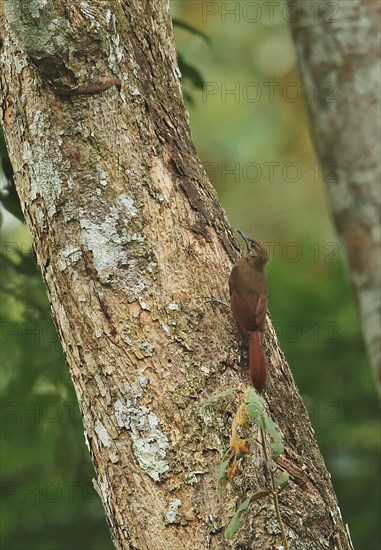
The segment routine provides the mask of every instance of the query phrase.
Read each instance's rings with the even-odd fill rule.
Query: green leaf
[[[286,472],[282,472],[280,475],[275,478],[275,481],[278,486],[283,490],[287,487],[289,480],[289,474]]]
[[[189,24],[179,19],[173,17],[172,22],[173,20],[173,25],[188,31],[193,34],[200,37],[201,38],[209,45],[212,43],[210,37],[201,31],[197,29]]]
[[[254,390],[249,390],[247,396],[246,407],[247,413],[250,419],[260,428],[264,429],[261,418],[263,414],[264,399],[253,391]]]
[[[265,461],[266,465],[269,470],[275,470],[277,466],[276,462],[275,462],[271,459],[267,460],[269,461]]]
[[[183,94],[185,102],[188,103],[191,108],[194,104],[194,101],[192,95],[184,90],[183,89]]]
[[[224,537],[225,539],[229,539],[233,538],[239,529],[240,527],[240,519],[238,514],[236,513],[231,519],[228,526],[225,531],[224,533]]]
[[[177,51],[177,56],[179,68],[184,79],[188,80],[196,89],[202,90],[204,86],[204,79],[201,74],[200,71],[193,66],[186,62],[182,55]]]
[[[228,389],[222,392],[217,393],[209,397],[202,405],[203,408],[206,408],[218,401],[220,399],[224,397],[231,396],[236,390],[236,388],[228,388]]]
[[[284,447],[282,441],[282,434],[280,431],[278,426],[267,416],[264,414],[262,419],[264,427],[264,431],[268,433],[274,441],[269,445],[273,451],[272,458],[275,462],[284,452]]]
[[[240,528],[240,518],[241,514],[247,510],[252,502],[259,500],[269,494],[269,491],[265,490],[261,490],[257,492],[248,496],[245,500],[239,507],[231,519],[224,533],[224,537],[227,539],[232,539]]]
[[[227,469],[229,465],[230,459],[231,450],[229,448],[225,453],[221,462],[220,463],[217,476],[217,484],[218,492],[221,496],[223,488],[223,483],[226,478]]]
[[[269,447],[273,450],[272,458],[275,462],[279,456],[284,453],[284,447],[282,441],[283,436],[277,424],[270,419],[264,412],[264,399],[252,390],[249,390],[247,395],[246,408],[250,420],[265,432],[269,434],[273,441]]]

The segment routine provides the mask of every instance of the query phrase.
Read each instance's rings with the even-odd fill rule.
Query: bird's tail
[[[266,381],[266,361],[264,352],[262,346],[262,335],[260,331],[255,331],[250,334],[249,363],[249,376],[254,386],[259,393],[262,393],[265,387]]]

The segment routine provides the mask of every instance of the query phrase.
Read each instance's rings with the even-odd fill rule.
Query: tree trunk
[[[243,526],[232,542],[223,540],[224,529],[236,508],[249,492],[270,484],[260,449],[254,445],[242,475],[233,479],[220,497],[216,490],[217,467],[228,446],[231,421],[248,380],[246,370],[240,364],[240,342],[231,314],[205,301],[212,294],[227,300],[227,281],[238,248],[216,196],[194,151],[182,98],[169,11],[165,0],[110,2],[108,10],[100,0],[89,3],[70,0],[27,3],[9,0],[3,3],[1,35],[1,114],[18,190],[40,268],[47,287],[55,322],[68,362],[83,419],[85,436],[97,476],[95,485],[102,500],[116,549],[275,548],[282,544],[272,500],[254,502],[243,518]],[[284,433],[286,470],[303,473],[303,484],[297,474],[279,497],[290,548],[350,548],[331,483],[303,405],[269,319],[266,325],[265,343],[269,374],[267,401],[268,412]],[[205,411],[200,406],[211,394],[235,386],[241,392]]]
[[[339,2],[307,0],[296,2],[289,0],[293,36],[311,120],[311,127],[326,186],[328,199],[338,234],[343,244],[350,277],[360,315],[360,319],[369,357],[378,387],[381,392],[381,293],[380,232],[380,193],[379,188],[381,176],[380,141],[381,134],[380,83],[380,19],[381,3],[376,0],[343,0]]]

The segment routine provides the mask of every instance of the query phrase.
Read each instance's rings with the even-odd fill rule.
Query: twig
[[[283,522],[280,511],[278,496],[275,480],[274,472],[273,468],[269,467],[269,470],[271,479],[273,500],[274,502],[276,513],[282,536],[283,544],[285,550],[289,550],[286,534]],[[266,445],[264,430],[260,428],[261,433],[262,445],[263,450],[267,465],[269,463],[269,459],[267,450]]]
[[[214,296],[210,296],[205,298],[205,302],[207,303],[211,303],[225,307],[229,309],[230,309],[230,305],[225,302]]]

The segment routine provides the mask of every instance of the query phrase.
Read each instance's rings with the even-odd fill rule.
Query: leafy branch
[[[229,523],[229,524],[225,531],[224,535],[227,540],[233,538],[240,527],[240,517],[243,512],[247,510],[252,502],[257,501],[264,497],[268,496],[269,491],[263,490],[249,495],[239,507],[236,511]]]
[[[265,462],[270,474],[271,490],[262,489],[254,493],[249,494],[233,515],[224,533],[226,539],[233,538],[241,526],[241,516],[249,507],[251,503],[266,497],[271,496],[274,502],[275,510],[281,533],[284,549],[289,550],[285,529],[280,510],[278,494],[287,487],[289,479],[288,472],[283,469],[277,477],[278,466],[277,461],[284,452],[282,433],[276,423],[264,411],[265,400],[250,389],[247,393],[245,401],[238,408],[232,422],[230,447],[221,460],[217,478],[218,491],[220,495],[225,484],[239,474],[244,459],[250,456],[250,443],[258,443],[262,448]],[[249,429],[253,424],[259,428],[261,436],[260,440],[253,438],[242,438],[238,427]],[[229,389],[212,396],[203,404],[204,409],[224,397],[231,396],[235,390]],[[266,435],[270,437],[271,443],[267,442]]]
[[[184,80],[186,80],[194,89],[202,90],[204,86],[204,79],[199,69],[187,62],[182,54],[177,50],[177,56],[179,68]],[[172,19],[174,27],[176,27],[186,31],[202,39],[210,46],[211,42],[210,38],[204,33],[191,25],[177,18]],[[183,91],[184,97],[189,104],[193,105],[193,97],[184,87],[184,81],[183,83]]]

